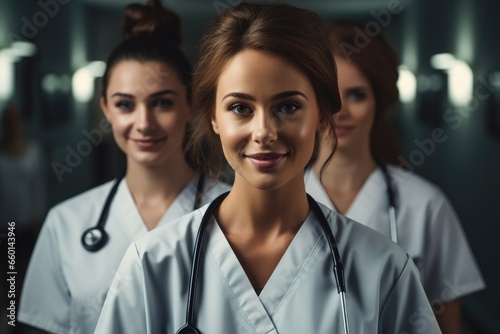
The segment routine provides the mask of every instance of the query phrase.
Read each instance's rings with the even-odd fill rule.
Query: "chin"
[[[154,167],[163,164],[165,159],[155,154],[153,157],[152,155],[146,156],[142,154],[138,156],[136,156],[132,159],[138,164],[147,167]]]
[[[273,191],[281,188],[288,183],[287,182],[287,181],[280,177],[276,177],[276,175],[262,175],[264,176],[255,177],[250,179],[246,179],[249,184],[255,188],[262,191]]]

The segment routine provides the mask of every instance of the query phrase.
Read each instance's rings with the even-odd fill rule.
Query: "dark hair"
[[[399,101],[399,94],[397,86],[399,60],[394,50],[381,34],[371,37],[369,41],[361,47],[356,41],[360,33],[364,31],[364,25],[351,22],[341,22],[333,24],[327,24],[326,33],[334,55],[343,58],[357,67],[369,81],[375,97],[376,103],[375,119],[370,138],[371,152],[375,159],[383,163],[399,164],[397,157],[402,153],[396,136],[388,118],[389,112]]]
[[[323,26],[318,15],[310,11],[283,4],[256,4],[242,3],[237,6],[228,8],[218,13],[212,20],[207,31],[202,40],[200,52],[201,57],[194,70],[193,83],[193,104],[194,116],[191,130],[191,137],[186,148],[186,152],[190,166],[217,178],[224,161],[220,140],[215,134],[211,126],[211,117],[214,113],[217,82],[224,64],[232,57],[245,48],[264,52],[282,57],[297,66],[309,79],[315,91],[320,113],[320,129],[330,129],[331,136],[335,137],[333,119],[333,114],[339,110],[341,105],[337,82],[336,69],[330,49],[324,35]],[[317,134],[315,149],[317,151],[319,139]]]
[[[186,88],[186,95],[189,103],[191,100],[191,66],[186,57],[179,48],[181,42],[180,23],[179,17],[173,12],[162,6],[160,0],[153,0],[144,5],[135,3],[127,5],[124,12],[122,30],[124,39],[112,52],[107,61],[107,67],[102,79],[102,89],[101,96],[106,98],[106,92],[109,82],[109,78],[114,67],[123,60],[135,60],[140,62],[157,61],[167,64],[174,68],[180,80]]]

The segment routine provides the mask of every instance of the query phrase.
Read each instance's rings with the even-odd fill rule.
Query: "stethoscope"
[[[107,242],[109,238],[108,235],[104,229],[109,212],[110,207],[117,191],[119,185],[123,177],[118,177],[115,181],[107,197],[99,218],[97,225],[84,231],[81,240],[82,245],[88,252],[95,252],[101,250]],[[203,174],[201,174],[198,179],[196,190],[196,197],[195,195],[193,210],[196,210],[200,206],[202,194],[204,186],[205,178]]]
[[[396,243],[398,243],[398,228],[396,218],[396,188],[388,171],[386,166],[378,161],[377,164],[381,170],[384,176],[385,182],[387,186],[387,196],[389,205],[388,210],[389,216],[390,230],[391,240]],[[419,270],[423,267],[423,260],[419,257],[413,257],[412,259]]]
[[[398,234],[396,216],[396,200],[395,198],[396,190],[392,181],[392,179],[385,165],[379,162],[377,163],[383,174],[387,188],[388,207],[390,230],[391,240],[396,243],[398,243]]]
[[[229,191],[216,198],[208,207],[202,219],[195,242],[192,260],[191,273],[188,294],[188,300],[186,308],[186,324],[179,329],[175,334],[201,334],[200,330],[195,325],[195,317],[194,313],[196,297],[196,288],[198,284],[198,280],[201,257],[202,243],[207,226],[216,209],[228,194]],[[336,281],[337,288],[341,301],[341,307],[344,329],[345,334],[349,334],[347,312],[345,296],[346,288],[343,266],[340,257],[335,239],[324,214],[315,200],[311,196],[307,195],[307,197],[310,207],[317,217],[325,235],[330,249],[333,261],[333,270]]]

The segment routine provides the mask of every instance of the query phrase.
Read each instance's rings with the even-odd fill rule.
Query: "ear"
[[[317,130],[317,131],[319,134],[323,134],[328,127],[328,125],[324,118],[322,118],[318,121]]]
[[[110,114],[108,108],[107,103],[104,97],[101,97],[100,100],[100,106],[102,110],[104,115],[110,124],[111,124]]]
[[[213,130],[217,135],[219,135],[219,131],[218,124],[214,116],[211,117],[211,122]]]

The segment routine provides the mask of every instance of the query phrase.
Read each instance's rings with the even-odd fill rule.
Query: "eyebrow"
[[[149,96],[152,97],[156,97],[168,94],[176,95],[177,96],[179,95],[176,91],[172,90],[163,90],[154,93]],[[120,97],[128,98],[133,99],[134,97],[135,96],[131,94],[116,92],[118,93],[114,93],[111,97],[117,96]]]
[[[299,95],[303,97],[307,100],[308,100],[307,96],[303,93],[299,91],[286,91],[273,95],[270,100],[277,100],[293,96]],[[222,97],[222,101],[228,97],[232,97],[244,99],[251,101],[256,101],[256,98],[251,95],[245,93],[237,92],[232,92]]]
[[[370,86],[368,85],[357,85],[355,86],[348,87],[345,89],[349,91],[358,90],[365,90],[370,88]]]

